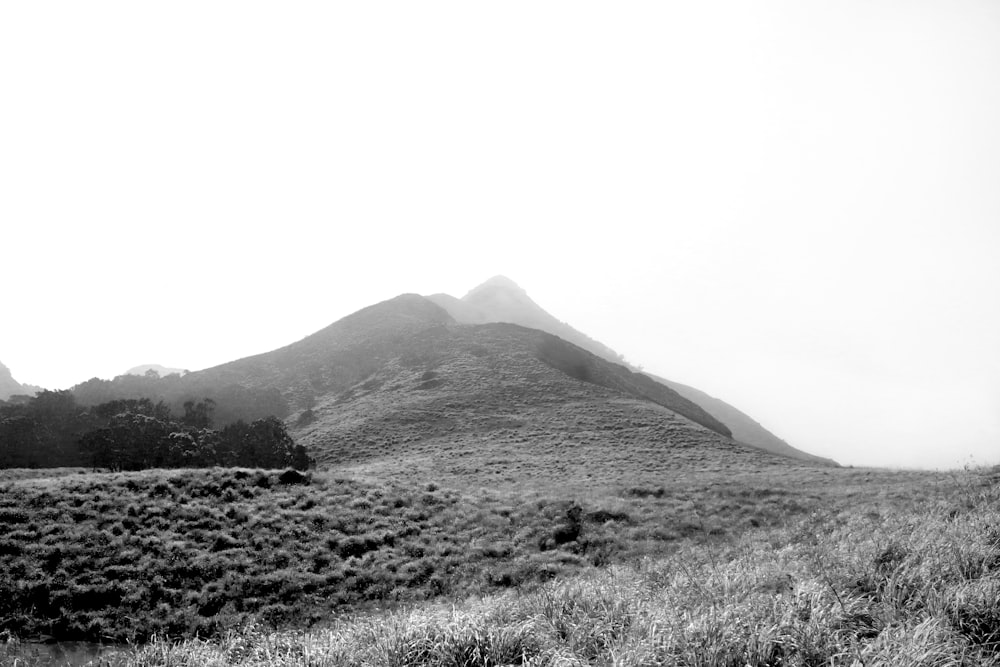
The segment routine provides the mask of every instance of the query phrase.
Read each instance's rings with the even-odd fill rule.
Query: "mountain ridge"
[[[288,397],[296,408],[307,409],[321,396],[344,391],[359,382],[364,382],[397,357],[406,359],[428,354],[426,347],[435,347],[435,355],[442,356],[441,343],[427,342],[426,337],[449,340],[448,327],[469,327],[472,337],[486,325],[459,324],[442,308],[426,298],[413,294],[404,294],[360,310],[290,345],[186,375],[181,381],[192,385],[230,383],[251,387],[276,387]],[[701,408],[671,389],[593,354],[542,330],[513,324],[521,332],[517,343],[543,363],[577,380],[620,391],[628,395],[659,404],[725,437],[731,436],[729,429]]]
[[[535,424],[541,440],[561,438],[536,408],[543,404],[575,414],[577,423],[591,423],[593,414],[604,414],[609,423],[632,424],[627,410],[637,409],[644,415],[652,404],[677,416],[643,416],[640,423],[675,424],[669,429],[653,427],[650,436],[676,442],[705,440],[697,432],[703,428],[722,440],[714,446],[734,448],[734,433],[715,403],[701,405],[707,395],[683,386],[675,388],[622,363],[621,355],[554,318],[512,281],[499,275],[472,289],[461,300],[442,294],[425,297],[408,292],[361,309],[291,344],[175,378],[175,393],[193,396],[220,396],[228,386],[250,391],[250,408],[256,409],[253,396],[261,395],[268,405],[282,405],[280,416],[309,443],[319,447],[315,454],[319,461],[361,461],[344,450],[344,435],[353,432],[377,451],[396,452],[394,442],[426,439],[458,446],[433,428],[414,428],[409,417],[402,426],[391,407],[396,405],[405,412],[422,403],[434,404],[433,420],[448,422],[463,448],[474,434],[465,425],[479,423],[482,411],[500,414],[517,413],[509,418]],[[741,441],[742,445],[818,463],[828,462],[791,448]],[[537,380],[555,393],[548,397],[532,384]],[[631,442],[630,437],[612,433],[609,442]],[[561,424],[572,432],[574,419],[566,417]],[[618,400],[639,402],[626,410]],[[467,396],[478,396],[478,403],[468,403]],[[351,439],[358,451],[366,449]],[[503,319],[521,320],[504,324]]]
[[[499,274],[473,288],[461,300],[446,294],[435,294],[427,297],[448,311],[458,322],[480,323],[503,321],[515,323],[549,332],[613,363],[624,365],[634,371],[642,370],[627,363],[623,355],[552,316],[539,305],[514,281]],[[644,373],[657,382],[663,384],[697,405],[715,419],[726,425],[737,441],[783,455],[829,465],[838,465],[834,461],[794,448],[737,408],[698,389],[668,380],[652,373]]]
[[[23,384],[14,379],[9,368],[0,361],[0,400],[7,400],[13,396],[20,395],[34,395],[43,389],[36,386]]]

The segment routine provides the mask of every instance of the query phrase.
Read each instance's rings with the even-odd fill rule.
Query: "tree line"
[[[83,466],[116,470],[137,470],[155,467],[184,467],[235,466],[273,468],[290,466],[304,471],[312,462],[304,446],[296,445],[279,418],[270,415],[250,421],[237,420],[218,429],[212,428],[217,404],[212,398],[182,403],[183,413],[175,416],[167,403],[146,398],[118,398],[91,407],[81,406],[71,391],[44,391],[33,397],[18,397],[6,402],[0,401],[0,468]]]
[[[288,404],[279,390],[273,387],[245,387],[240,385],[215,382],[193,375],[170,374],[162,377],[153,369],[142,375],[120,375],[111,380],[94,378],[78,384],[71,388],[73,395],[81,405],[94,406],[119,399],[148,398],[154,402],[164,402],[178,415],[183,409],[183,404],[193,398],[209,397],[215,401],[215,423],[226,424],[240,420],[250,422],[270,416],[285,418],[290,412]]]

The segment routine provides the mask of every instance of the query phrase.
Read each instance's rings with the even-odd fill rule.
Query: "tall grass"
[[[502,665],[672,665],[716,667],[775,666],[1000,665],[1000,487],[995,473],[970,473],[960,495],[949,500],[917,501],[905,507],[871,505],[809,516],[784,527],[751,531],[728,545],[689,544],[669,557],[610,567],[554,581],[528,593],[512,592],[448,606],[438,603],[345,621],[320,631],[273,633],[252,625],[213,641],[156,642],[114,660],[119,667],[265,665],[497,666]]]

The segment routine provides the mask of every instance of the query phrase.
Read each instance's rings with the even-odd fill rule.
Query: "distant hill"
[[[131,368],[124,373],[126,375],[137,375],[142,376],[151,371],[155,371],[159,377],[165,377],[173,374],[184,375],[189,372],[186,369],[170,368],[157,364],[146,364]]]
[[[427,297],[449,312],[456,321],[470,323],[509,322],[546,331],[614,363],[626,364],[624,357],[605,345],[552,316],[530,298],[526,292],[512,280],[503,276],[495,276],[473,289],[461,299],[445,294],[437,294]],[[673,389],[727,426],[738,441],[786,456],[835,465],[833,461],[812,455],[792,447],[736,408],[697,389],[648,374],[652,379]]]
[[[290,407],[287,420],[298,443],[305,445],[319,463],[379,479],[412,474],[464,484],[548,484],[544,480],[587,485],[675,478],[686,470],[755,470],[770,466],[788,466],[788,459],[732,440],[730,427],[675,390],[551,333],[513,323],[475,323],[475,318],[488,316],[496,307],[533,316],[535,324],[546,323],[545,313],[523,295],[509,300],[508,286],[495,279],[488,289],[474,290],[466,300],[405,294],[358,311],[301,340],[285,347],[186,375],[176,381],[190,393],[210,395],[213,387],[236,385],[250,389],[279,391]]]
[[[15,395],[33,395],[43,389],[32,385],[23,385],[13,378],[10,369],[0,362],[0,400],[6,400]]]
[[[343,390],[379,370],[384,363],[405,352],[408,340],[417,333],[431,327],[442,327],[454,322],[448,314],[426,299],[414,294],[406,294],[360,310],[301,340],[279,349],[188,374],[182,379],[184,385],[210,387],[235,383],[248,388],[277,388],[292,406],[308,406],[319,396]]]
[[[548,332],[612,362],[624,364],[624,358],[609,347],[593,339],[564,322],[558,320],[533,301],[524,290],[511,280],[503,276],[495,276],[471,290],[461,300],[446,294],[437,294],[426,297],[445,309],[457,322],[476,324],[495,322],[508,322]]]
[[[254,388],[278,388],[293,406],[304,408],[313,405],[319,397],[346,391],[360,382],[366,382],[394,363],[410,364],[431,354],[442,358],[457,350],[462,337],[455,338],[456,329],[474,337],[488,337],[489,326],[456,327],[456,322],[445,310],[423,297],[408,293],[363,309],[300,341],[274,351],[246,358],[187,375],[183,382],[196,385],[236,384]],[[520,346],[521,352],[580,381],[618,390],[636,398],[653,401],[727,437],[730,431],[705,411],[673,391],[641,375],[612,364],[556,337],[522,327],[514,327],[519,332],[508,341]],[[493,372],[479,378],[489,391]],[[507,359],[494,359],[494,366],[504,363]]]
[[[374,480],[411,477],[495,488],[547,488],[553,484],[585,489],[602,486],[655,488],[666,480],[679,480],[688,470],[756,470],[793,465],[789,459],[732,441],[723,425],[711,422],[717,431],[680,414],[677,409],[695,412],[678,394],[646,377],[610,363],[553,335],[516,325],[495,323],[428,328],[410,338],[402,355],[388,358],[377,371],[342,391],[328,394],[293,418],[295,437],[325,466],[349,469]]]

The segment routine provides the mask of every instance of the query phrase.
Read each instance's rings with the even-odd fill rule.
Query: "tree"
[[[278,468],[290,465],[297,461],[301,463],[304,453],[296,456],[296,445],[288,433],[283,421],[273,416],[256,420],[249,424],[242,421],[238,421],[225,427],[219,434],[220,443],[219,447],[220,457],[224,465],[237,465],[251,467]]]
[[[25,467],[34,468],[44,465],[44,461],[40,460],[40,445],[39,427],[35,420],[26,416],[13,416],[0,419],[0,468],[16,468]]]
[[[81,440],[81,448],[90,455],[95,467],[107,467],[117,471],[126,470],[139,470],[152,467],[163,467],[170,464],[170,443],[168,438],[173,430],[172,425],[150,416],[138,413],[126,412],[112,416],[107,426],[87,433]]]
[[[196,403],[192,400],[186,401],[183,405],[185,413],[181,420],[184,425],[198,429],[208,429],[212,424],[212,418],[216,405],[215,401],[210,398],[206,398]]]

